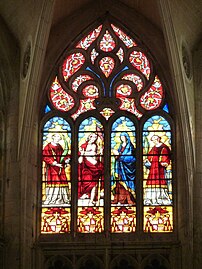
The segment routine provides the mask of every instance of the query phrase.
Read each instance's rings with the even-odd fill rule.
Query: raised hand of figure
[[[53,162],[53,166],[56,166],[60,168],[63,168],[63,165],[59,163],[55,162]]]

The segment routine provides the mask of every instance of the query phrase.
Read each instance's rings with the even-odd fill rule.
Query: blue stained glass
[[[126,66],[112,78],[110,85],[110,90],[109,95],[111,98],[112,94],[112,90],[111,92],[112,86],[112,85],[117,76],[122,72],[129,69],[128,66]]]
[[[147,131],[149,127],[155,126],[153,125],[156,124],[156,131],[157,129],[158,131],[158,127],[157,126],[161,126],[161,128],[163,127],[163,130],[171,130],[170,124],[168,122],[165,118],[159,115],[154,115],[156,116],[153,116],[146,121],[144,125],[143,130]],[[162,130],[162,129],[159,129],[159,131]]]
[[[128,118],[124,116],[123,116],[119,118],[113,123],[112,127],[112,131],[117,131],[116,128],[121,125],[125,124],[128,128],[130,128],[131,131],[135,131],[135,127],[133,122]]]
[[[51,111],[50,107],[47,105],[46,106],[44,112],[47,113]]]
[[[96,75],[100,80],[102,84],[104,91],[104,96],[106,96],[106,89],[104,84],[100,76],[94,71],[89,67],[86,67],[86,70],[89,71],[90,71]]]
[[[135,154],[136,144],[135,127],[133,122],[129,118],[122,116],[115,121],[112,126],[111,139],[111,194],[112,204],[127,205],[125,204],[135,205],[135,188],[136,166],[136,152]]]
[[[69,123],[62,118],[60,117],[54,117],[50,119],[45,123],[43,130],[43,131],[47,131],[54,130],[55,132],[55,129],[59,131],[60,128],[60,131],[71,131],[71,129]]]
[[[165,106],[163,108],[164,111],[168,113],[169,113],[169,111],[168,104],[165,104]]]
[[[79,128],[79,132],[87,131],[92,132],[98,131],[102,131],[103,127],[101,123],[95,118],[94,117],[90,117],[82,121],[82,123],[81,123]]]

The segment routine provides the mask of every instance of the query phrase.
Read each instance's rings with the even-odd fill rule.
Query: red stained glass
[[[85,50],[87,50],[90,45],[96,40],[99,35],[102,28],[102,25],[100,25],[100,26],[92,31],[89,35],[84,38],[77,44],[76,48],[81,48]]]
[[[134,207],[127,207],[123,206],[121,207],[112,207],[111,212],[111,232],[116,233],[120,233],[135,232],[136,228],[136,208]]]
[[[127,35],[121,30],[117,27],[115,25],[111,24],[112,27],[115,33],[123,42],[126,46],[128,48],[130,48],[136,46],[138,45]]]
[[[50,93],[49,91],[51,101],[55,108],[61,111],[69,111],[72,107],[73,109],[74,104],[74,100],[72,96],[65,92],[58,81],[57,77],[56,77],[50,89]]]
[[[89,117],[80,124],[78,138],[78,144],[79,148],[78,153],[78,205],[87,206],[103,206],[104,202],[103,198],[104,198],[104,162],[103,158],[104,142],[104,135],[102,131],[103,127],[101,123],[97,119],[93,117]]]
[[[124,53],[122,48],[120,48],[116,54],[119,58],[120,62],[123,62]]]
[[[116,97],[120,98],[118,97],[130,96],[132,92],[132,90],[131,86],[124,84],[119,85],[116,89]]]
[[[141,91],[143,87],[143,85],[144,85],[142,80],[138,75],[132,74],[127,74],[123,76],[122,79],[132,81],[136,86],[138,91]]]
[[[93,80],[93,78],[91,76],[87,75],[82,75],[78,76],[73,82],[72,84],[72,88],[76,93],[77,91],[79,86],[84,82],[89,80]]]
[[[73,114],[72,117],[74,120],[81,114],[87,111],[91,110],[96,109],[93,103],[93,101],[96,99],[87,98],[89,99],[81,100],[80,99],[80,104],[79,108],[76,112],[76,113]]]
[[[169,207],[160,206],[156,207],[145,207],[144,210],[144,231],[147,232],[172,232],[173,230],[173,218],[172,207]]]
[[[52,233],[50,234],[57,233],[65,233],[70,232],[70,208],[42,208],[41,225],[41,233]]]
[[[154,115],[146,121],[144,125],[143,140],[143,173],[144,205],[151,206],[159,205],[160,206],[165,206],[172,205],[172,173],[171,150],[171,129],[170,125],[167,120],[160,115]]]
[[[77,231],[81,233],[90,233],[103,232],[104,230],[104,224],[103,211],[103,207],[79,207],[78,210],[78,219],[77,223],[78,227],[77,226]]]
[[[141,106],[147,110],[153,110],[159,107],[161,104],[163,96],[163,90],[162,85],[158,77],[156,76],[152,85],[148,91],[141,97],[140,102]]]
[[[137,116],[137,118],[141,118],[143,114],[138,111],[135,105],[134,99],[130,98],[126,98],[127,97],[123,98],[120,98],[121,102],[120,108],[121,110],[125,110],[128,111]]]
[[[150,64],[147,58],[142,52],[138,51],[133,51],[130,55],[129,60],[133,66],[144,74],[147,78],[148,79],[149,77],[151,72],[150,68]]]
[[[94,62],[96,58],[99,54],[99,52],[98,54],[94,48],[91,52],[91,60],[94,65]]]
[[[74,53],[69,56],[68,56],[66,60],[64,61],[62,70],[63,76],[65,81],[69,81],[68,80],[73,74],[79,70],[84,63],[85,61],[85,57],[80,53]]]
[[[99,63],[100,65],[100,67],[102,71],[106,77],[109,77],[113,70],[115,65],[114,59],[110,57],[105,57],[101,59]]]
[[[100,42],[100,49],[106,52],[108,52],[112,51],[115,47],[116,45],[114,40],[111,35],[108,31],[107,29],[106,31]]]
[[[82,90],[84,96],[86,97],[93,98],[98,98],[99,94],[99,92],[98,88],[94,85],[89,85],[85,87],[84,86],[83,92]]]

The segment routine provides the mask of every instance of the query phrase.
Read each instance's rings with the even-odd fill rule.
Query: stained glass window
[[[70,126],[63,118],[57,117],[53,117],[47,121],[43,128],[43,140],[42,163],[42,216],[41,231],[44,233],[55,233],[70,232],[70,221],[71,217],[70,213],[71,195],[71,131]]]
[[[79,151],[78,154],[78,231],[90,233],[101,232],[104,230],[104,218],[103,214],[104,198],[104,158],[103,154],[104,146],[104,141],[103,126],[97,119],[93,117],[89,117],[80,124],[78,136]]]
[[[172,211],[173,200],[172,193],[172,158],[171,154],[172,150],[171,143],[171,128],[169,123],[163,116],[159,115],[155,115],[148,119],[145,123],[143,129],[143,168],[144,208],[144,230],[148,232],[157,232],[172,231],[173,227],[173,218]]]
[[[136,227],[136,185],[136,140],[135,127],[133,123],[129,118],[125,117],[120,117],[114,122],[112,126],[111,139],[111,202],[111,232],[134,232]]]
[[[174,227],[173,202],[175,198],[173,192],[174,165],[173,138],[173,124],[170,112],[171,107],[169,93],[165,91],[165,84],[166,79],[156,72],[155,63],[152,54],[133,32],[129,37],[128,31],[121,26],[108,20],[88,30],[80,40],[75,41],[75,46],[70,50],[66,49],[49,86],[47,92],[47,101],[43,109],[42,144],[41,233],[52,234],[57,233],[92,234],[109,232],[113,234],[130,233],[161,233],[172,232]]]

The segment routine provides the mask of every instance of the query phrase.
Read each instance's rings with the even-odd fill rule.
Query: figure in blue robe
[[[114,155],[115,159],[114,168],[114,174],[112,177],[112,192],[114,196],[114,200],[111,202],[115,204],[121,203],[119,204],[135,204],[135,175],[136,167],[135,169],[136,162],[135,153],[135,149],[132,143],[131,142],[129,135],[127,132],[121,132],[120,137],[121,143],[118,149],[119,150],[113,150]]]

